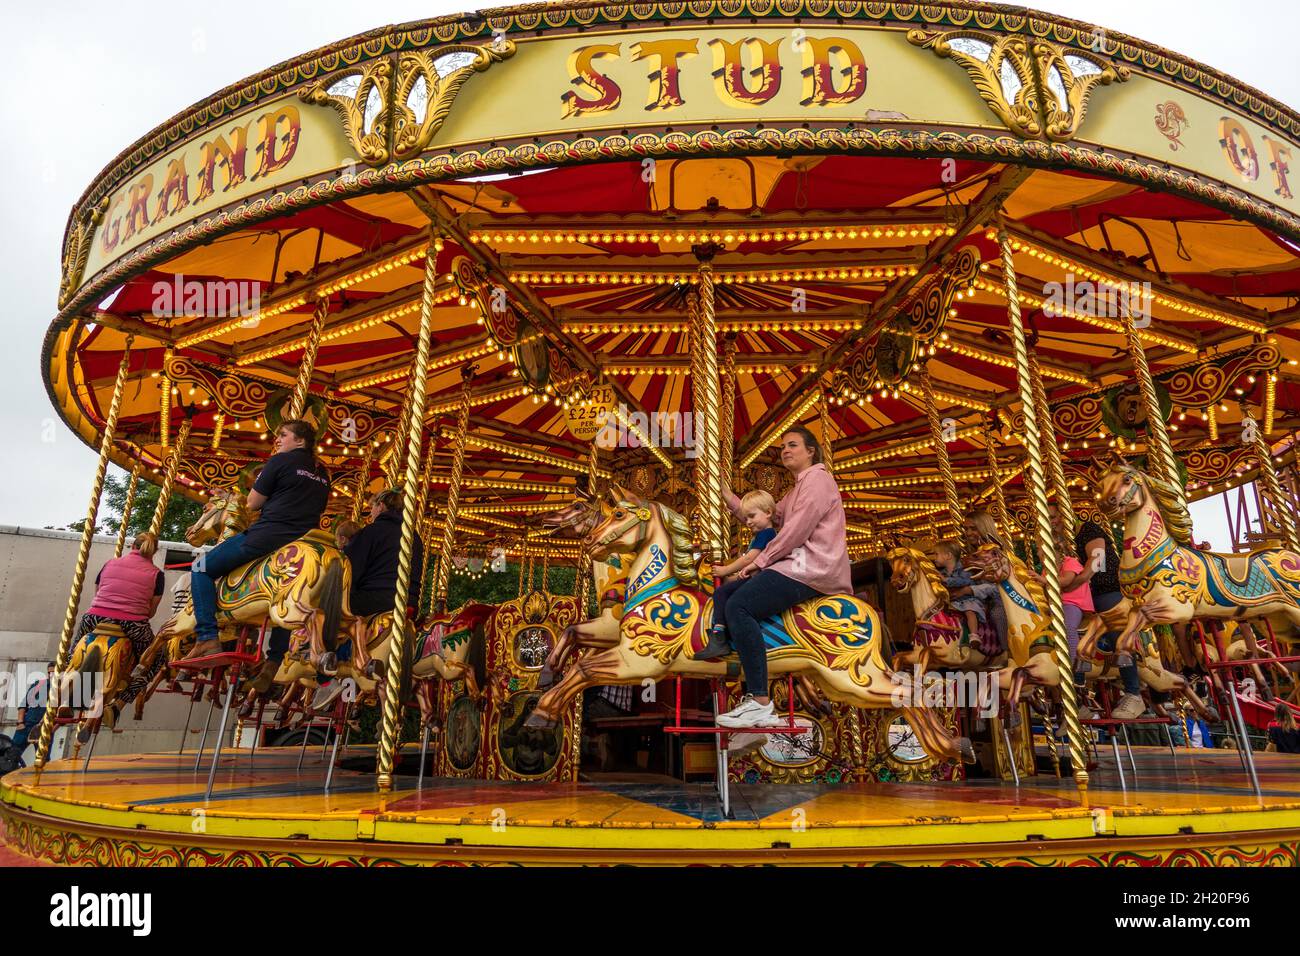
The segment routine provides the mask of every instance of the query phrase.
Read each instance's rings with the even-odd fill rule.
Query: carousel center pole
[[[129,369],[130,354],[133,337],[128,336],[124,347],[104,428],[96,470],[76,561],[56,657],[56,677],[61,674],[67,665],[97,519],[104,483]],[[54,719],[58,709],[53,700],[48,700],[40,727],[35,760],[35,770],[38,782],[40,773],[47,761],[53,734]],[[49,696],[53,693],[53,686],[46,689]]]
[[[187,415],[180,428],[165,467],[158,500],[148,530],[152,535],[161,536],[162,527],[182,457],[187,445],[192,426],[192,418]]]
[[[1125,296],[1120,296],[1120,315],[1129,351],[1133,361],[1147,415],[1148,453],[1149,466],[1156,476],[1174,488],[1177,503],[1185,509],[1187,505],[1185,485],[1181,479],[1169,436],[1143,346]]]
[[[917,370],[923,393],[932,441],[940,472],[948,511],[957,533],[959,535],[963,524],[963,514],[957,491],[948,451],[948,444],[944,439],[943,430],[936,403],[931,381],[926,362],[917,365]],[[937,527],[939,523],[936,518],[936,544],[937,542]]]
[[[289,411],[289,419],[300,419],[305,410],[321,336],[329,310],[329,296],[320,296],[317,300],[308,337],[301,360]]]
[[[125,499],[114,555],[115,558],[123,555],[128,532],[128,528],[133,511],[141,468],[139,460],[133,465]]]
[[[1080,722],[1067,640],[1056,550],[1049,524],[1045,478],[1040,440],[1040,430],[1029,369],[1028,347],[1020,306],[1013,253],[1005,228],[1000,223],[997,233],[1008,302],[1009,324],[1012,336],[1019,394],[1025,420],[1026,476],[1035,535],[1042,564],[1049,623],[1058,669],[1062,676],[1060,690],[1072,764],[1081,802],[1086,806],[1088,778],[1082,726]],[[1050,421],[1043,424],[1050,430]]]
[[[442,248],[442,238],[432,236],[425,260],[425,271],[414,369],[417,373],[410,377],[411,392],[405,434],[397,440],[405,442],[406,459],[403,477],[402,518],[397,579],[394,598],[394,611],[389,633],[390,659],[398,665],[386,668],[381,727],[377,761],[378,788],[385,793],[392,791],[392,774],[402,712],[400,693],[402,681],[402,665],[407,659],[407,594],[411,578],[415,531],[420,517],[413,512],[416,503],[428,362],[436,287],[438,254]]]

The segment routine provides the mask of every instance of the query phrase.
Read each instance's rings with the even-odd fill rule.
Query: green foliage
[[[453,569],[449,584],[448,607],[454,609],[469,601],[491,604],[501,604],[517,598],[520,572],[518,564],[507,564],[506,569],[500,572],[487,571],[482,577],[472,578],[458,573]],[[572,566],[552,565],[548,570],[547,590],[554,594],[573,595],[576,569]],[[533,587],[541,589],[541,561],[535,567]]]
[[[204,507],[200,504],[174,492],[169,500],[162,525],[160,538],[167,541],[184,541],[184,531],[198,519]],[[101,526],[109,533],[117,533],[121,525],[129,484],[129,475],[108,475],[105,484],[102,510],[109,512],[101,518]],[[161,487],[141,478],[138,483],[136,496],[128,522],[128,536],[147,530],[158,502]],[[84,522],[78,522],[72,530],[79,530]]]

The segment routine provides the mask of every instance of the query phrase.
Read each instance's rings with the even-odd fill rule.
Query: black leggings
[[[750,577],[726,600],[725,609],[730,641],[739,655],[749,693],[765,697],[768,689],[766,646],[760,628],[761,622],[819,594],[814,588],[767,568]]]

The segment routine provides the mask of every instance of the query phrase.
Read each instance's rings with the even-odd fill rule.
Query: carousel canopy
[[[1300,115],[1226,76],[1142,41],[1047,15],[982,5],[737,1],[704,3],[535,5],[386,28],[283,63],[175,116],[122,154],[92,184],[68,220],[61,302],[43,356],[49,394],[67,423],[89,443],[101,434],[124,345],[133,342],[113,457],[158,473],[189,420],[177,488],[196,497],[266,459],[269,435],[303,374],[340,513],[391,477],[403,407],[415,374],[428,374],[422,478],[433,515],[451,479],[452,438],[464,388],[470,404],[457,539],[467,548],[527,540],[536,518],[588,486],[592,443],[596,473],[668,501],[692,498],[698,423],[693,364],[700,348],[715,348],[729,406],[719,416],[743,487],[780,483],[771,446],[781,429],[800,422],[825,439],[849,511],[851,547],[870,552],[886,537],[949,531],[921,371],[925,369],[962,503],[990,501],[999,482],[1013,506],[1020,496],[1024,423],[1008,326],[1008,267],[995,233],[1002,228],[1068,478],[1085,504],[1101,452],[1145,453],[1146,429],[1121,313],[1134,319],[1193,498],[1252,477],[1257,446],[1242,435],[1257,427],[1280,458],[1300,420],[1300,212],[1288,164],[1300,151]],[[427,370],[411,365],[433,236],[433,345]],[[691,317],[703,285],[712,287],[717,338],[695,342]]]

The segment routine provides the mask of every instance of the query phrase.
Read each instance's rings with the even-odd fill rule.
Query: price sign
[[[588,402],[571,405],[566,412],[568,430],[576,438],[583,441],[591,441],[612,418],[612,411],[615,406],[616,398],[613,387],[609,385],[598,385],[591,390]]]

